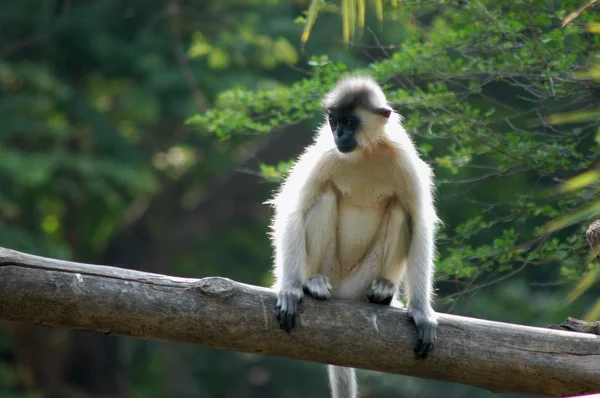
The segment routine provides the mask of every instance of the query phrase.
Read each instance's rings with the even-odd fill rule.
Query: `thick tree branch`
[[[600,339],[595,335],[522,326],[441,314],[437,345],[428,360],[415,361],[412,351],[416,333],[404,310],[340,299],[323,302],[306,298],[301,306],[297,328],[290,335],[279,329],[275,319],[275,296],[272,290],[238,283],[224,278],[185,279],[112,267],[82,264],[40,257],[0,248],[0,319],[151,339],[174,341],[346,366],[455,382],[486,388],[496,392],[517,392],[548,396],[576,395],[600,391]]]
[[[568,317],[562,324],[558,325],[550,325],[549,328],[559,330],[565,330],[583,333],[595,334],[600,336],[600,321],[590,322],[585,321],[577,319],[570,317]]]

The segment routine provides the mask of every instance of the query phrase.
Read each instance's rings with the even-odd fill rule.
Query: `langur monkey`
[[[275,254],[274,277],[278,300],[276,311],[280,327],[288,332],[295,327],[297,308],[305,293],[319,299],[326,299],[332,296],[361,300],[387,305],[398,303],[399,285],[403,280],[407,293],[407,310],[418,331],[418,340],[414,350],[416,358],[426,358],[432,349],[436,339],[437,317],[431,305],[433,277],[434,235],[438,220],[433,200],[432,170],[419,156],[413,143],[401,124],[401,117],[391,109],[382,90],[371,77],[354,75],[344,78],[324,97],[323,105],[327,112],[326,122],[321,125],[313,142],[298,159],[273,199],[267,202],[274,206],[274,216],[271,226],[271,236]],[[354,369],[329,365],[328,370],[333,398],[355,398],[358,393]]]

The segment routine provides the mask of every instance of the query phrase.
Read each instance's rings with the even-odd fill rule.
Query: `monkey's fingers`
[[[301,298],[299,296],[296,292],[281,292],[278,298],[278,302],[276,310],[277,319],[280,325],[280,328],[288,332],[295,327],[296,321],[297,305]]]
[[[428,325],[422,325],[417,327],[418,331],[418,340],[414,350],[415,355],[416,359],[424,359],[428,357],[429,353],[433,350],[435,342],[437,338],[436,333],[436,328]]]
[[[290,332],[293,327],[294,320],[295,314],[290,312],[289,307],[289,303],[288,305],[287,299],[284,298],[282,305],[277,308],[277,319],[279,323],[281,329],[285,330],[286,332]]]
[[[437,338],[437,322],[436,317],[432,314],[426,315],[422,310],[409,306],[408,310],[408,314],[410,318],[414,323],[417,329],[417,343],[414,348],[415,359],[424,359],[428,357],[429,353],[433,350],[435,342]]]
[[[282,318],[281,309],[281,304],[278,303],[276,307],[276,318],[277,320],[280,324],[281,326],[281,316]]]
[[[425,359],[433,349],[437,336],[437,322],[433,316],[425,316],[422,311],[413,307],[409,307],[408,312],[410,318],[414,323],[417,329],[417,343],[414,348],[414,352],[416,359]]]
[[[297,306],[298,300],[292,295],[288,295],[288,312],[287,317],[288,315],[287,324],[290,326],[288,331],[295,327],[296,325],[296,320]]]

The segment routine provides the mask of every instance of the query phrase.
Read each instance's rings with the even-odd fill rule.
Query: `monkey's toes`
[[[328,299],[331,295],[332,287],[327,277],[323,275],[314,275],[307,279],[303,287],[304,292],[305,292],[316,298],[321,299]]]
[[[276,309],[276,316],[281,328],[287,332],[289,332],[295,327],[296,321],[297,307],[302,298],[302,290],[298,289],[293,289],[288,291],[282,291],[278,293],[278,299]]]
[[[393,283],[387,279],[383,278],[379,278],[372,282],[371,286],[367,289],[366,294],[369,302],[377,304],[390,305],[396,289]]]

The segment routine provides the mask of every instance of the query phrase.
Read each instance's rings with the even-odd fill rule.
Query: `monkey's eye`
[[[332,118],[330,116],[328,120],[330,125],[334,129],[337,124],[335,120]]]
[[[350,128],[354,126],[354,121],[351,119],[347,119],[343,121],[343,126],[347,128]]]

